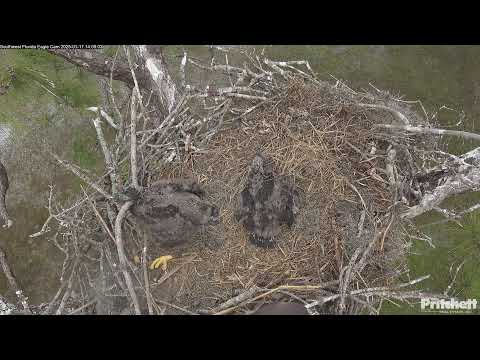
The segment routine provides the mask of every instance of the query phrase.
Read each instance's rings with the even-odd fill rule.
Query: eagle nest
[[[410,233],[417,231],[401,214],[418,200],[419,189],[413,179],[426,159],[424,150],[434,150],[437,144],[427,135],[409,135],[403,131],[391,131],[391,125],[429,125],[413,108],[417,103],[404,101],[380,90],[356,92],[341,82],[331,85],[300,69],[300,64],[310,68],[307,62],[276,62],[247,55],[249,63],[242,68],[229,65],[202,65],[191,59],[193,66],[222,74],[229,84],[249,84],[244,86],[200,90],[189,87],[170,114],[159,123],[148,118],[148,109],[142,109],[142,122],[131,110],[131,130],[143,128],[132,143],[124,130],[129,123],[123,123],[112,147],[115,157],[110,156],[98,119],[94,123],[105,157],[108,172],[94,181],[75,167],[56,157],[60,163],[79,176],[104,198],[104,203],[85,191],[77,203],[61,212],[50,217],[60,223],[62,237],[54,237],[67,255],[62,273],[63,285],[48,308],[54,309],[64,289],[76,289],[67,279],[83,279],[75,293],[81,294],[80,309],[101,313],[106,298],[127,300],[118,306],[140,313],[147,313],[210,314],[249,314],[264,304],[281,300],[303,303],[310,313],[348,314],[377,313],[384,299],[403,300],[419,298],[422,293],[410,288],[424,278],[401,282],[408,272],[406,257],[410,244]],[[162,247],[160,242],[144,237],[134,216],[128,211],[128,202],[118,200],[118,188],[125,187],[138,174],[138,184],[147,189],[159,180],[192,179],[201,186],[206,202],[218,208],[219,220],[217,225],[207,225],[184,244],[171,248]],[[239,196],[245,186],[251,163],[258,151],[272,159],[274,174],[288,179],[299,190],[302,200],[293,225],[281,228],[273,247],[263,249],[249,242],[249,235],[235,217]],[[165,267],[148,270],[148,263],[163,255]],[[61,298],[62,310],[66,299],[74,297],[72,291]],[[45,225],[36,237],[49,229]],[[136,145],[137,156],[130,156]],[[99,185],[101,179],[107,179],[103,187]],[[423,144],[419,151],[414,144]]]
[[[365,94],[353,94],[342,88],[311,85],[297,78],[288,82],[283,91],[274,101],[219,132],[211,138],[205,151],[200,153],[187,153],[182,161],[159,165],[157,174],[163,178],[193,178],[204,187],[208,200],[220,209],[220,225],[208,229],[192,244],[176,249],[149,248],[152,254],[165,253],[172,254],[171,271],[165,274],[160,269],[152,286],[153,294],[164,303],[175,304],[190,311],[220,314],[231,313],[249,313],[266,303],[282,300],[302,302],[314,313],[357,313],[365,310],[376,312],[375,292],[395,294],[400,275],[407,271],[405,256],[409,246],[408,238],[402,235],[402,223],[398,215],[403,204],[389,178],[389,147],[392,136],[374,128],[375,123],[390,123],[396,120],[398,105],[394,105],[387,94],[377,100],[384,108],[366,105]],[[245,230],[235,218],[239,196],[244,187],[251,162],[259,150],[273,159],[276,174],[289,177],[303,192],[302,205],[293,226],[282,228],[273,248],[260,248],[251,243]],[[397,153],[395,168],[397,175],[409,171],[409,160]],[[395,140],[407,147],[405,137]],[[169,311],[181,311],[170,306]],[[408,112],[411,119],[416,115]]]

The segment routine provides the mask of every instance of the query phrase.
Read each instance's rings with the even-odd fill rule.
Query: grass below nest
[[[385,180],[380,176],[372,176],[375,167],[384,168],[384,157],[380,156],[365,160],[360,153],[369,151],[374,139],[372,127],[379,114],[355,106],[354,102],[328,89],[308,86],[301,81],[292,81],[278,101],[251,115],[241,123],[217,134],[210,142],[206,153],[189,155],[183,162],[163,165],[158,172],[163,178],[194,177],[204,186],[208,199],[220,208],[221,224],[214,228],[209,228],[194,244],[172,250],[162,250],[151,243],[150,254],[169,252],[176,258],[171,262],[172,275],[159,286],[153,285],[154,294],[163,300],[193,311],[200,309],[210,309],[254,286],[271,290],[252,300],[267,302],[286,297],[296,301],[304,301],[333,293],[320,284],[336,282],[356,248],[369,242],[377,231],[376,221],[392,204],[392,198]],[[259,149],[273,158],[277,175],[290,176],[302,192],[302,207],[292,229],[285,227],[277,239],[277,245],[271,249],[262,249],[251,244],[244,229],[234,218],[239,194],[243,188],[251,161]],[[396,231],[396,221],[391,217],[390,226],[376,248],[372,258],[361,275],[364,286],[386,286],[395,278],[394,264],[402,263],[403,244]],[[367,213],[362,236],[357,236],[359,217],[364,208],[362,202],[367,205]],[[253,307],[256,302],[251,300],[231,311],[245,312]],[[213,242],[215,246],[205,246]]]

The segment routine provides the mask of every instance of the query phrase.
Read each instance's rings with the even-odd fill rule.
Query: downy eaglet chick
[[[217,207],[210,204],[204,200],[204,193],[199,184],[192,180],[182,179],[175,179],[171,180],[162,180],[155,183],[141,194],[138,195],[131,209],[132,214],[134,215],[138,223],[147,233],[153,241],[158,242],[161,246],[170,247],[186,243],[205,225],[216,225],[219,221],[219,211]]]
[[[298,212],[300,199],[299,194],[295,186],[289,182],[286,178],[275,175],[273,168],[273,160],[261,153],[257,153],[252,162],[244,190],[240,194],[239,208],[236,214],[237,219],[245,228],[250,236],[250,241],[254,244],[261,247],[271,247],[274,243],[274,239],[280,232],[281,225],[286,224],[291,227],[294,222],[295,216]]]

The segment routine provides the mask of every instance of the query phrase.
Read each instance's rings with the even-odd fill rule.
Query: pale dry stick
[[[231,74],[228,70],[228,76],[230,84],[233,88],[233,85],[234,87]],[[225,63],[228,69],[229,64],[228,61],[228,53],[225,53]]]
[[[350,298],[354,301],[367,308],[373,313],[377,315],[379,314],[379,309],[375,309],[372,305],[367,302],[369,301],[364,301],[355,296],[351,295],[347,296]]]
[[[228,87],[216,88],[214,97],[221,97],[227,94],[236,94],[242,92],[249,92],[263,95],[265,96],[269,94],[269,92],[264,90],[256,89],[246,86],[232,86]],[[201,93],[193,95],[192,96],[197,98],[201,98],[212,97],[208,92],[204,93]],[[206,107],[208,108],[204,108],[207,110],[211,109],[213,107]],[[217,105],[213,106],[214,107]]]
[[[180,65],[180,67],[181,83],[183,88],[185,89],[187,86],[186,82],[186,78],[185,69],[187,61],[187,53],[185,50]]]
[[[132,184],[135,189],[139,191],[141,189],[138,182],[137,154],[136,135],[136,123],[137,119],[136,108],[136,103],[135,101],[136,97],[134,93],[132,93],[131,100],[131,118],[130,131],[131,147],[130,151],[131,159],[131,170]],[[141,101],[140,98],[137,100]]]
[[[68,282],[67,288],[63,296],[59,306],[56,311],[55,315],[61,315],[67,300],[70,296],[72,291],[73,280],[73,276],[70,276],[70,278]]]
[[[394,187],[396,183],[396,178],[394,169],[395,165],[394,165],[396,157],[396,150],[393,148],[388,151],[387,155],[386,164],[386,170],[389,181],[391,187]]]
[[[155,302],[171,307],[175,309],[186,313],[190,315],[197,315],[197,314],[186,309],[173,304],[167,302],[159,299],[154,299]]]
[[[446,209],[441,208],[438,206],[436,206],[432,208],[441,214],[447,219],[454,222],[461,228],[463,228],[463,225],[455,218],[455,214],[450,211]]]
[[[404,125],[405,126],[400,125],[382,124],[376,124],[373,126],[393,130],[401,130],[413,133],[422,134],[447,135],[457,136],[462,137],[468,139],[476,140],[480,140],[480,134],[477,134],[469,132],[462,131],[441,129],[435,128],[423,127]]]
[[[420,105],[425,116],[425,120],[428,121],[428,115],[424,107],[422,102],[420,100],[410,101],[405,100],[397,99],[394,98],[393,100],[404,103],[409,104],[416,104],[416,103],[420,104]]]
[[[429,278],[431,275],[426,275],[406,283],[400,284],[396,286],[392,287],[378,287],[368,288],[351,291],[348,295],[357,295],[370,296],[374,295],[381,296],[387,296],[396,294],[396,290],[409,286],[416,284]],[[325,297],[320,300],[316,300],[305,306],[309,308],[316,306],[325,304],[325,303],[339,298],[342,294],[335,294],[330,296]],[[406,292],[403,296],[410,297],[420,298],[422,294],[419,292]],[[398,295],[401,296],[401,294]]]
[[[115,244],[115,238],[108,227],[100,213],[98,211],[96,207],[88,195],[85,191],[83,187],[81,185],[81,187],[83,191],[87,197],[92,208],[94,212],[98,218],[103,227],[107,233],[114,242]]]
[[[274,96],[251,107],[239,115],[229,121],[234,122],[242,118],[251,113],[255,110],[269,102],[270,102],[277,98],[279,96]]]
[[[139,306],[138,298],[135,292],[133,284],[132,279],[128,271],[127,265],[127,261],[124,249],[123,241],[122,236],[122,224],[128,210],[133,205],[133,201],[126,201],[120,209],[115,222],[115,241],[121,269],[131,298],[133,302],[136,314],[141,316],[140,304]]]
[[[106,198],[108,199],[112,199],[112,196],[106,192],[98,185],[94,182],[89,179],[89,177],[83,174],[77,169],[69,163],[59,158],[55,153],[51,152],[51,154],[58,162],[69,170],[94,189]]]
[[[394,115],[397,119],[398,120],[406,126],[408,126],[410,123],[409,119],[402,113],[392,108],[383,105],[375,104],[370,104],[358,103],[357,106],[367,108],[372,108],[384,110],[388,111]]]
[[[284,290],[279,290],[278,292],[286,295],[304,304],[305,304],[309,303],[307,301],[292,293]]]
[[[463,217],[465,215],[472,212],[477,210],[480,209],[480,204],[476,204],[469,208],[456,214],[453,214],[452,217],[447,218],[436,222],[430,223],[423,225],[421,226],[431,226],[441,224],[443,224],[450,221],[454,221],[455,219],[459,219]]]
[[[381,232],[375,234],[372,239],[367,246],[366,246],[361,258],[358,263],[355,264],[355,271],[359,274],[362,272],[366,264],[366,260],[368,255],[369,255],[375,244],[381,233]]]
[[[48,306],[42,313],[42,315],[46,315],[50,313],[58,298],[64,289],[68,284],[68,282],[73,275],[76,271],[76,269],[79,263],[79,259],[77,257],[72,265],[72,269],[69,278],[70,279],[66,281],[62,281],[62,282],[57,292],[51,301]]]
[[[133,65],[128,47],[127,45],[124,45],[124,49],[132,76],[135,85],[134,89],[137,93],[138,99],[142,107],[142,111],[144,110],[143,107],[142,97],[140,91],[136,77],[134,70]]]
[[[352,256],[346,269],[345,275],[343,279],[343,282],[340,283],[340,291],[341,289],[340,296],[341,294],[340,299],[339,308],[340,314],[344,314],[343,313],[345,309],[345,304],[346,292],[351,278],[352,270],[356,261],[362,250],[362,248],[358,247]],[[364,215],[363,218],[364,220]]]
[[[193,261],[195,259],[195,255],[189,258],[184,262],[173,269],[173,270],[166,273],[156,282],[153,285],[152,283],[152,287],[161,285],[163,283],[169,278],[177,272],[186,265]]]
[[[363,233],[364,224],[366,212],[365,210],[362,210],[359,221],[357,229],[358,231],[356,237],[357,239],[361,239],[360,238]]]
[[[54,218],[57,218],[52,213],[52,204],[53,192],[54,186],[50,185],[50,189],[48,201],[48,206],[49,216],[45,222],[44,223],[40,231],[36,233],[30,235],[28,236],[32,238],[35,237],[42,235],[50,230],[48,227],[49,222]],[[62,214],[67,211],[64,211],[58,215],[57,216],[63,215]],[[70,208],[70,209],[74,208],[77,204]]]
[[[457,266],[455,274],[452,280],[448,286],[447,287],[443,294],[446,296],[448,296],[448,294],[451,289],[462,266],[465,264],[466,260],[465,258],[458,266]],[[451,271],[451,268],[450,269]]]
[[[11,288],[15,293],[19,301],[24,309],[27,313],[32,314],[32,312],[28,303],[27,298],[24,294],[23,290],[21,290],[11,270],[7,261],[6,256],[2,248],[0,246],[0,264]]]
[[[437,248],[436,247],[433,243],[430,237],[427,236],[423,237],[415,236],[407,233],[406,235],[410,238],[426,242],[428,244],[433,248]],[[434,224],[436,224],[435,222]]]
[[[364,208],[367,213],[368,213],[368,210],[365,202],[362,196],[356,187],[348,181],[346,181],[346,183],[351,189],[355,191],[355,192],[359,197]]]
[[[74,315],[80,312],[85,309],[94,304],[98,301],[97,299],[93,299],[80,307],[74,310],[67,314],[70,315]]]
[[[380,249],[381,253],[383,251],[385,239],[388,232],[393,222],[394,218],[394,216],[392,212],[391,217],[389,223],[386,228],[384,232],[383,233],[382,239],[380,245]]]
[[[149,280],[147,268],[147,251],[146,238],[144,234],[144,245],[142,253],[142,263],[143,267],[144,283],[147,302],[148,310],[150,315],[153,315],[152,300],[152,296],[150,290]]]
[[[115,123],[112,117],[105,112],[101,107],[88,107],[90,108],[86,108],[86,110],[89,110],[95,113],[104,118],[109,125],[116,130],[118,130],[118,125],[116,124]]]
[[[226,93],[222,96],[228,97],[232,97],[244,99],[249,100],[253,100],[264,101],[268,100],[268,98],[260,96],[256,96],[243,94],[239,93]]]
[[[138,150],[140,150],[158,133],[162,130],[164,130],[164,131],[161,136],[163,136],[175,118],[174,118],[181,109],[181,107],[188,97],[185,94],[178,102],[175,108],[174,109],[162,122],[138,147]],[[128,158],[124,158],[120,163],[120,164],[124,162]]]
[[[317,290],[330,287],[338,284],[340,282],[338,280],[334,280],[318,285],[281,285],[276,288],[268,290],[264,293],[257,296],[250,300],[247,295],[253,296],[254,294],[250,294],[250,289],[236,297],[231,299],[227,301],[232,303],[231,307],[225,309],[217,312],[211,311],[215,315],[222,315],[230,313],[237,308],[244,305],[246,301],[252,302],[265,297],[274,293],[281,290],[291,290],[304,291]],[[244,299],[243,302],[238,303],[238,299],[239,297]],[[258,288],[258,292],[266,289]],[[219,306],[223,308],[226,303]]]
[[[109,174],[112,186],[112,192],[114,195],[117,191],[117,187],[118,181],[116,170],[116,165],[113,161],[112,156],[105,139],[102,128],[100,122],[98,118],[92,120],[96,131],[98,140],[101,146],[103,152],[107,170],[110,170]]]
[[[218,307],[211,312],[215,314],[215,315],[219,315],[223,314],[224,311],[241,303],[249,299],[259,292],[262,289],[254,285],[242,293],[232,298],[218,306]]]
[[[274,64],[278,66],[279,67],[286,67],[300,74],[311,81],[317,84],[320,84],[320,80],[319,82],[315,74],[311,68],[308,62],[304,60],[300,61],[274,61],[267,59],[265,59],[265,63],[271,65],[269,64]],[[291,65],[303,65],[311,72],[313,76],[307,74],[303,71]]]
[[[228,65],[219,65],[207,66],[203,65],[196,61],[191,58],[188,58],[188,62],[197,67],[201,69],[206,70],[210,72],[218,71],[222,71],[228,74],[228,72],[234,71],[239,73],[243,73],[244,69]]]

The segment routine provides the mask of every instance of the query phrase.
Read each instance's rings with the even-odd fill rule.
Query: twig
[[[147,266],[147,245],[146,238],[144,235],[144,245],[142,253],[142,261],[144,280],[144,281],[147,303],[149,314],[151,315],[153,314],[152,301],[152,296],[150,290],[148,273]]]
[[[55,153],[51,152],[51,154],[58,162],[64,166],[69,170],[76,175],[91,187],[94,189],[106,198],[108,199],[112,199],[112,196],[104,191],[103,189],[94,182],[87,176],[83,174],[77,169],[76,168],[66,161],[59,158]]]
[[[347,185],[353,190],[354,190],[359,197],[364,208],[367,213],[368,211],[368,210],[365,202],[362,196],[356,187],[348,181],[346,181]]]
[[[254,285],[253,286],[237,296],[228,300],[220,305],[211,312],[216,315],[220,315],[225,310],[235,306],[251,298],[261,290],[260,288]]]
[[[86,308],[94,304],[99,300],[96,299],[94,299],[88,302],[84,305],[74,310],[67,314],[70,315],[74,315],[80,312]]]
[[[457,267],[455,273],[455,274],[452,280],[445,290],[443,294],[446,296],[448,296],[448,294],[452,287],[455,281],[459,271],[464,264],[465,264],[466,260],[463,260]]]
[[[132,185],[136,190],[140,190],[140,187],[138,181],[137,158],[136,134],[136,123],[137,119],[136,112],[136,100],[135,102],[136,97],[134,93],[132,93],[131,100],[131,118],[130,131],[131,147],[130,151],[131,159],[130,158],[131,165],[131,169]],[[141,101],[140,98],[137,100]]]
[[[369,104],[359,103],[358,106],[361,107],[374,108],[379,109],[386,110],[390,112],[401,122],[405,125],[409,125],[411,123],[410,122],[406,116],[400,112],[392,108],[383,105],[375,104]]]

